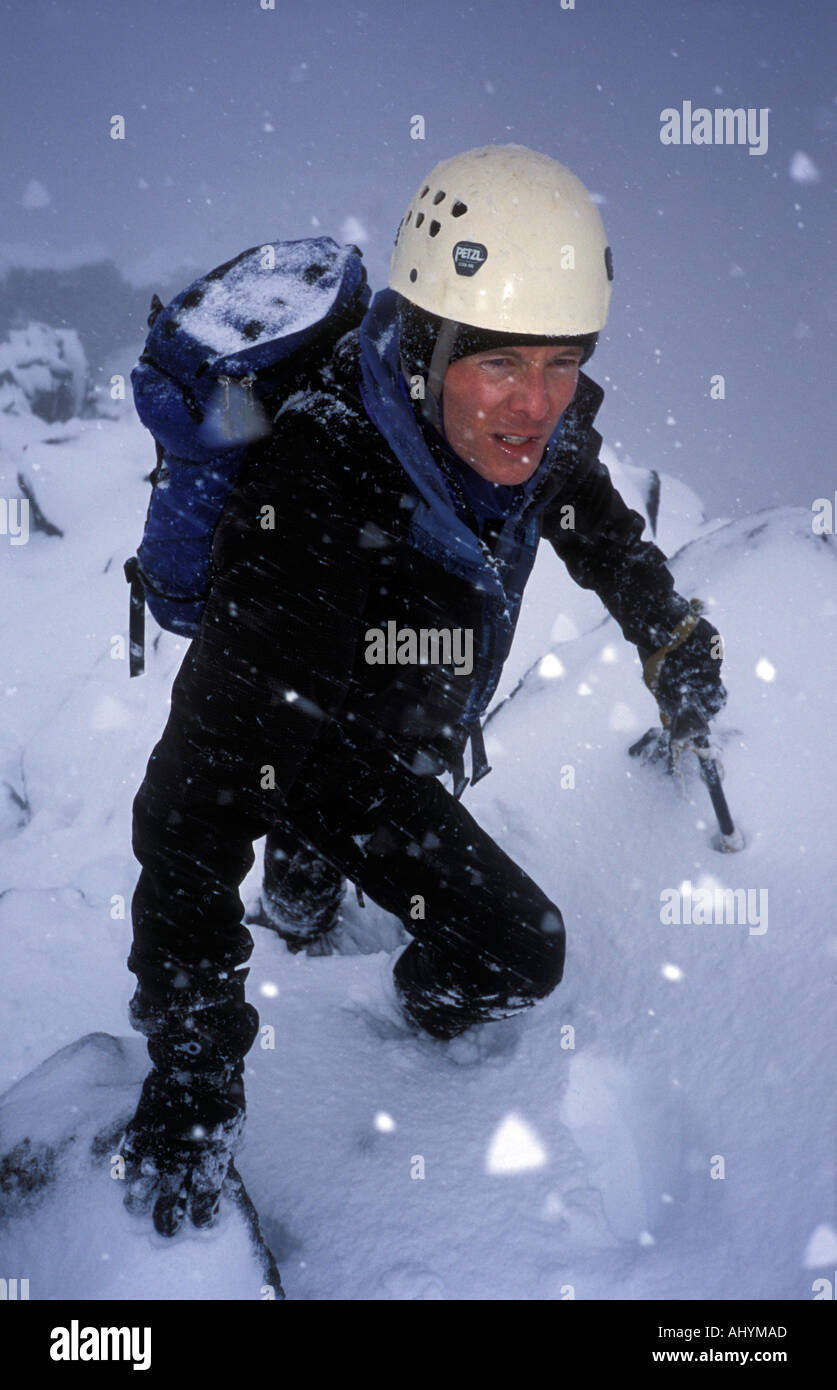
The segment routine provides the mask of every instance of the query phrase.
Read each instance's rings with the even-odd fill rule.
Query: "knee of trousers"
[[[561,912],[545,899],[525,916],[499,911],[494,921],[483,915],[478,931],[463,929],[463,923],[453,923],[441,932],[423,933],[419,943],[419,957],[424,956],[423,973],[433,978],[433,984],[445,983],[464,998],[491,1000],[499,1004],[524,1007],[548,996],[562,980],[565,955],[565,930]]]
[[[561,981],[565,962],[566,936],[563,919],[557,907],[547,901],[541,905],[531,919],[524,924],[515,921],[502,939],[501,948],[496,954],[494,977],[499,992],[507,998],[516,998],[533,1002],[548,997]]]

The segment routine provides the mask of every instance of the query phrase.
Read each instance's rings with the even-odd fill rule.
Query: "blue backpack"
[[[129,632],[131,677],[144,671],[144,612],[146,603],[160,627],[189,638],[196,636],[212,582],[213,536],[250,444],[270,433],[272,419],[314,358],[325,358],[339,339],[362,320],[371,298],[360,250],[354,245],[339,246],[328,236],[252,247],[192,283],[165,308],[155,294],[147,323],[151,331],[131,379],[137,414],[156,440],[157,464],[150,477],[152,492],[140,547],[123,567],[131,587]]]

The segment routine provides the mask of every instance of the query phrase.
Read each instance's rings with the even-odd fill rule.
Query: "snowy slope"
[[[28,1280],[29,1297],[40,1300],[66,1298],[164,1300],[205,1299],[277,1299],[283,1296],[279,1277],[250,1218],[251,1209],[237,1182],[233,1181],[215,1232],[187,1230],[175,1244],[158,1235],[148,1221],[126,1219],[117,1169],[119,1138],[135,1109],[148,1058],[142,1038],[117,1039],[98,1032],[78,1040],[48,1059],[0,1099],[0,1189],[0,1251],[4,1268],[19,1271],[10,1277]]]
[[[695,495],[663,478],[660,544],[685,545],[672,564],[680,592],[703,597],[725,638],[729,703],[718,723],[731,806],[749,841],[742,855],[721,857],[710,848],[711,806],[693,768],[683,787],[626,756],[627,746],[656,719],[636,658],[594,596],[575,588],[552,556],[539,558],[503,698],[529,672],[486,729],[492,777],[464,795],[475,816],[562,907],[569,935],[565,984],[528,1017],[484,1029],[478,1044],[407,1041],[377,1018],[385,953],[296,958],[257,927],[249,990],[276,1042],[248,1056],[249,1135],[239,1165],[292,1298],[488,1298],[811,1297],[811,1282],[835,1254],[835,1105],[832,1075],[837,938],[830,898],[833,835],[828,814],[835,759],[830,735],[837,605],[834,540],[812,536],[810,512],[783,508],[734,524],[704,523]],[[1,615],[4,715],[0,740],[0,1014],[3,1020],[0,1087],[12,1085],[59,1048],[92,1031],[127,1036],[129,901],[137,869],[130,852],[130,803],[166,717],[168,692],[186,644],[164,633],[142,679],[131,681],[116,638],[126,638],[127,592],[120,566],[140,536],[153,455],[148,438],[126,411],[124,419],[49,426],[25,418],[2,421],[0,494],[16,497],[19,468],[33,482],[43,513],[66,533],[13,546],[0,534],[4,603]],[[768,929],[759,934],[746,924],[662,925],[659,895],[684,882],[768,891]],[[3,1267],[50,1263],[50,1227],[35,1208],[26,1238],[8,1231]],[[200,1242],[207,1285],[248,1298],[223,1236]],[[391,921],[373,905],[351,917],[389,947],[399,939]],[[121,1207],[112,1201],[107,1225],[115,1258],[126,1246]],[[630,503],[641,497],[643,480],[613,470]],[[258,865],[245,890],[258,890]]]

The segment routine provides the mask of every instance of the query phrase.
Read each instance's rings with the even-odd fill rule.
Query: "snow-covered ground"
[[[681,594],[702,596],[725,639],[728,704],[717,724],[730,806],[748,841],[743,853],[723,856],[712,849],[713,813],[695,767],[685,767],[683,784],[627,757],[627,747],[657,718],[635,655],[594,596],[575,587],[551,552],[539,555],[518,637],[486,736],[494,774],[464,796],[475,816],[561,906],[569,934],[565,982],[538,1010],[451,1045],[402,1038],[380,1019],[385,951],[312,958],[295,955],[258,927],[248,990],[275,1042],[248,1055],[248,1135],[238,1163],[292,1299],[812,1298],[813,1282],[837,1269],[835,1056],[837,969],[831,796],[837,770],[832,721],[837,663],[837,551],[833,537],[816,537],[805,509],[777,509],[736,523],[706,522],[694,493],[664,477],[659,531]],[[137,868],[130,851],[130,804],[166,718],[168,693],[186,643],[162,633],[142,679],[128,679],[124,559],[137,548],[147,503],[152,444],[127,407],[121,418],[47,426],[27,414],[0,420],[0,497],[17,498],[22,471],[61,538],[32,531],[25,545],[0,532],[2,678],[0,740],[0,1090],[12,1086],[58,1049],[92,1031],[127,1036],[129,905]],[[124,1213],[103,1157],[101,1198],[80,1193],[74,1240],[89,1241],[87,1262],[59,1258],[72,1240],[35,1193],[0,1231],[3,1275],[30,1278],[30,1297],[258,1297],[228,1222],[218,1234],[159,1244]],[[712,886],[752,890],[749,920],[663,924],[660,903],[688,881],[695,892]],[[64,1073],[67,1096],[111,1084],[113,1115],[134,1096],[143,1063],[141,1039]],[[29,1125],[34,1143],[48,1134],[56,1084],[40,1079],[0,1102],[0,1152]],[[349,905],[347,932],[392,950],[400,932],[378,908]],[[642,507],[643,476],[606,457],[629,503]],[[258,861],[244,895],[258,892]]]

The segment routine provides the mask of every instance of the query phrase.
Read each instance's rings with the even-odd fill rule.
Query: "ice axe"
[[[691,747],[697,755],[701,777],[707,788],[718,823],[719,833],[712,846],[722,852],[737,852],[743,849],[745,844],[743,837],[734,824],[722,786],[723,772],[720,761],[711,753],[708,722],[692,707],[686,706],[677,712],[670,722],[669,729],[670,742],[676,748]],[[667,717],[661,712],[662,720]]]
[[[651,762],[666,757],[668,773],[674,773],[681,750],[692,749],[698,758],[701,776],[708,790],[719,826],[719,834],[713,841],[713,847],[721,852],[737,852],[744,848],[745,843],[740,831],[736,829],[721,785],[723,773],[720,763],[710,750],[709,725],[703,714],[693,705],[684,702],[671,718],[661,709],[660,714],[662,729],[651,729],[628,750],[632,756],[642,756]],[[643,664],[643,680],[656,699],[661,669],[667,656],[689,638],[700,620],[705,604],[698,598],[691,598],[687,612],[674,628],[672,641],[650,654]]]
[[[745,847],[744,837],[734,824],[722,786],[722,767],[711,751],[708,723],[694,707],[684,706],[671,719],[661,710],[662,728],[652,728],[628,750],[631,756],[640,756],[649,761],[666,760],[666,770],[672,774],[677,766],[681,750],[691,749],[697,756],[702,780],[707,788],[718,823],[719,833],[713,840],[713,848],[725,853],[738,852]]]

